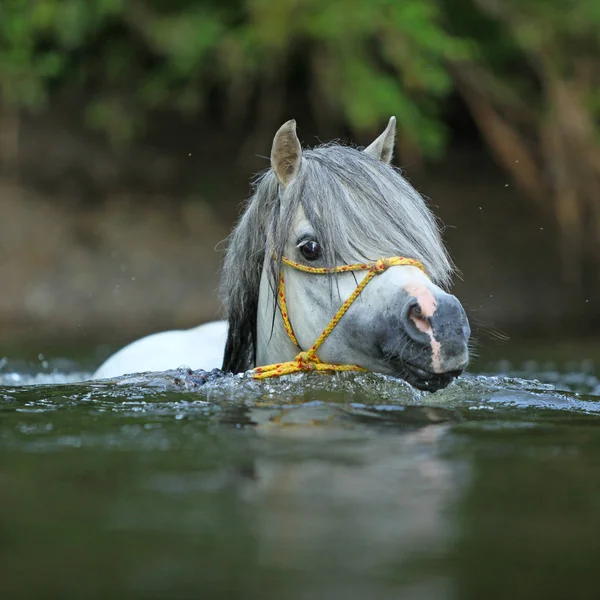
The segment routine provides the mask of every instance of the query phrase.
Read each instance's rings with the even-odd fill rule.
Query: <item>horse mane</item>
[[[438,222],[421,197],[396,168],[352,147],[332,143],[303,151],[301,167],[295,180],[286,189],[281,189],[272,169],[259,174],[254,182],[253,191],[242,216],[230,236],[221,279],[221,294],[228,321],[228,333],[222,370],[236,373],[243,372],[255,366],[257,339],[257,316],[260,284],[266,252],[274,256],[268,271],[274,302],[281,261],[298,207],[302,207],[322,246],[325,266],[332,267],[339,264],[397,255],[415,258],[422,262],[433,282],[444,287],[450,283],[453,267],[442,241]]]

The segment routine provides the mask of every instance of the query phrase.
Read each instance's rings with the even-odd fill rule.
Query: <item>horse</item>
[[[400,378],[420,390],[435,391],[447,386],[468,366],[470,325],[460,301],[447,291],[455,269],[442,240],[440,226],[422,197],[392,164],[397,122],[393,116],[382,134],[364,149],[332,142],[303,150],[297,135],[295,119],[284,123],[274,136],[268,169],[255,177],[251,196],[228,241],[220,288],[227,318],[185,331],[171,331],[154,334],[130,344],[109,358],[93,375],[97,379],[145,371],[163,371],[184,365],[190,368],[238,373],[254,370],[257,379],[299,371],[367,370]]]

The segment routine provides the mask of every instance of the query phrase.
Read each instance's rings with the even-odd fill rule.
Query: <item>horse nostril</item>
[[[423,318],[423,313],[421,308],[420,305],[416,304],[409,309],[409,317],[419,318]]]
[[[421,307],[417,301],[408,308],[407,315],[408,318],[419,331],[423,333],[427,333],[431,331],[431,326],[430,319],[425,316]]]

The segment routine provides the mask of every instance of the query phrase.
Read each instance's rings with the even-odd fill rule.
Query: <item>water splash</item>
[[[536,422],[568,418],[597,418],[600,414],[600,384],[594,374],[589,372],[563,374],[548,372],[534,379],[505,375],[467,375],[458,379],[445,389],[434,393],[422,392],[395,378],[374,373],[298,374],[265,381],[256,381],[248,374],[237,375],[191,371],[185,368],[159,373],[143,373],[106,380],[90,381],[89,374],[77,370],[76,365],[70,370],[30,373],[6,369],[0,375],[0,411],[34,412],[77,411],[88,410],[95,414],[109,413],[145,419],[202,417],[233,425],[265,424],[284,411],[288,422],[327,423],[391,423],[412,426],[427,423],[503,420]]]

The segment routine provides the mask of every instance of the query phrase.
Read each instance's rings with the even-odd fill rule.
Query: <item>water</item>
[[[173,598],[316,599],[423,599],[588,598],[595,594],[600,545],[600,382],[595,361],[552,364],[547,362],[487,363],[436,395],[418,392],[401,382],[377,375],[297,376],[265,383],[233,376],[201,383],[183,371],[94,383],[85,382],[87,364],[41,358],[36,362],[3,361],[0,371],[0,597],[14,599],[169,599]]]

